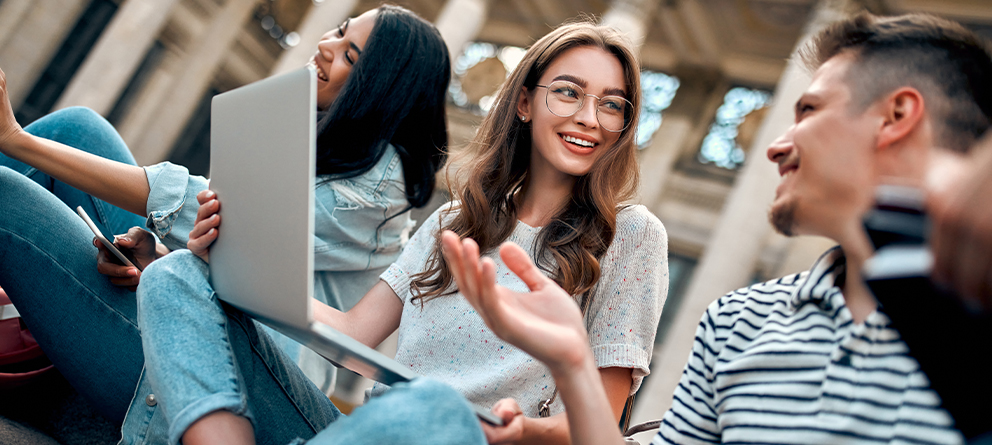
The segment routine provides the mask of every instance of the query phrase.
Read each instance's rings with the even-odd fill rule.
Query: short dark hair
[[[934,123],[935,143],[945,148],[960,152],[967,152],[989,127],[992,117],[992,58],[986,42],[958,23],[926,14],[910,14],[894,17],[881,17],[863,13],[830,25],[817,34],[800,52],[803,62],[813,72],[829,59],[841,54],[852,54],[856,61],[847,72],[847,82],[856,106],[862,111],[881,97],[903,86],[911,86],[922,94]]]
[[[445,97],[451,75],[448,50],[440,34],[433,25],[403,7],[384,5],[379,7],[374,25],[361,56],[353,68],[336,100],[319,118],[317,144],[317,174],[326,179],[340,179],[358,176],[370,170],[381,158],[388,142],[393,144],[402,161],[407,199],[412,207],[427,205],[435,186],[435,174],[446,159],[447,138]]]

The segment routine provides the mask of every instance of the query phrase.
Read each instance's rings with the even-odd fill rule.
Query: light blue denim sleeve
[[[191,175],[185,167],[166,162],[144,167],[150,190],[146,210],[147,214],[146,227],[150,230],[171,250],[186,248],[190,231],[192,230],[199,205],[195,197],[199,192],[208,188],[208,182],[204,177]]]

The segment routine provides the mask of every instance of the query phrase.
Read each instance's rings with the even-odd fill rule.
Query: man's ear
[[[520,118],[522,117],[529,121],[531,117],[531,101],[529,97],[529,92],[526,87],[522,87],[519,95],[517,107],[517,117]]]
[[[882,107],[884,120],[877,139],[878,148],[888,147],[904,139],[922,124],[926,110],[926,106],[922,95],[917,89],[910,87],[902,87],[889,94],[878,106]]]

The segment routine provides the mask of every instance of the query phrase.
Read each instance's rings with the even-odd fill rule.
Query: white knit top
[[[411,238],[397,261],[380,276],[405,303],[400,324],[396,360],[420,374],[449,384],[466,396],[469,401],[488,408],[503,398],[516,398],[526,416],[537,417],[539,403],[553,394],[554,383],[548,369],[530,356],[496,337],[460,293],[435,299],[422,304],[411,302],[411,276],[424,270],[428,254],[434,249],[435,237],[449,204],[436,211]],[[629,393],[634,393],[648,372],[655,335],[668,287],[667,236],[662,223],[643,206],[630,206],[619,212],[614,240],[601,261],[601,278],[592,291],[593,298],[586,318],[591,346],[598,366],[632,368],[634,380]],[[495,249],[484,254],[497,264],[497,283],[514,291],[527,292],[525,284],[504,265]],[[540,229],[519,222],[509,239],[533,254]],[[555,414],[564,410],[559,397],[550,409]],[[387,388],[377,383],[370,394],[378,395]]]

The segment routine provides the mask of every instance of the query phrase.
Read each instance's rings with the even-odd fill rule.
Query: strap
[[[625,431],[628,429],[630,421],[632,416],[632,412],[634,401],[634,395],[630,395],[627,399],[625,404],[619,424],[619,428],[621,432]]]
[[[656,430],[661,426],[662,420],[658,419],[637,424],[624,431],[623,436],[628,437],[642,432]]]
[[[16,318],[20,318],[20,315],[16,308],[11,304],[9,304],[0,306],[0,321],[5,320]]]

